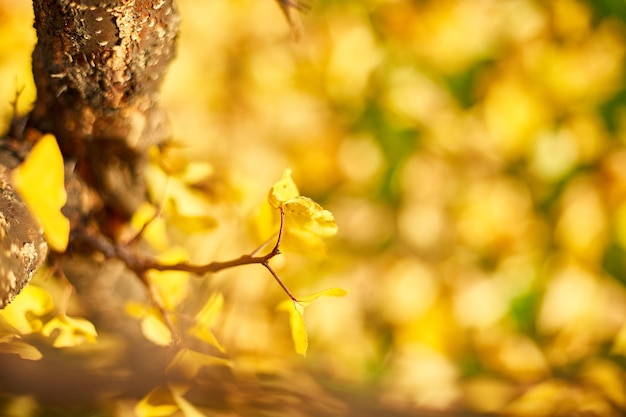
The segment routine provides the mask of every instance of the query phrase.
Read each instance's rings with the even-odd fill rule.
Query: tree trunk
[[[75,161],[78,174],[101,196],[107,210],[126,217],[144,200],[145,192],[142,170],[149,146],[163,143],[168,137],[167,125],[158,104],[160,87],[168,66],[174,55],[179,25],[179,17],[173,0],[33,0],[35,24],[38,40],[33,56],[33,73],[37,91],[37,100],[28,121],[28,127],[55,134],[66,161]]]

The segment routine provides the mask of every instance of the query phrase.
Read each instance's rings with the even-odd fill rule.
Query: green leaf
[[[271,206],[275,208],[278,208],[291,199],[299,196],[299,191],[295,183],[292,178],[290,169],[286,169],[283,174],[282,178],[271,187],[268,197],[268,201]]]

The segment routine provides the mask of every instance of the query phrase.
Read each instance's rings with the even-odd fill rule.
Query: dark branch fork
[[[150,288],[150,285],[146,278],[146,274],[149,270],[164,271],[182,271],[192,273],[200,276],[235,267],[254,264],[259,264],[265,267],[293,302],[299,302],[269,264],[270,260],[281,253],[280,248],[285,225],[285,210],[280,206],[280,224],[275,243],[272,249],[264,255],[255,255],[269,242],[266,242],[250,253],[228,261],[217,261],[202,265],[195,265],[184,262],[173,264],[162,264],[153,259],[137,254],[129,244],[116,244],[103,235],[95,231],[77,232],[73,239],[80,240],[109,259],[117,259],[123,262],[127,268],[134,273]],[[131,241],[136,241],[135,237]]]

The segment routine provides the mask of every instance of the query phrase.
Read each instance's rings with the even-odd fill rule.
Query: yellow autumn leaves
[[[60,212],[67,199],[64,183],[64,167],[63,158],[54,135],[46,134],[36,143],[28,157],[15,171],[13,179],[16,189],[33,215],[40,223],[50,247],[56,251],[63,252],[68,244],[70,227],[69,220]],[[332,214],[310,198],[301,195],[291,175],[291,170],[287,169],[280,180],[271,187],[267,201],[272,208],[281,210],[286,219],[281,231],[314,250],[320,248],[320,238],[334,235],[338,230]],[[286,300],[278,306],[278,310],[289,313],[289,322],[296,352],[305,356],[308,346],[308,340],[304,319],[304,307],[321,296],[345,296],[346,291],[332,287],[303,298]],[[91,323],[62,315],[52,320],[40,329],[43,335],[58,334],[55,346],[69,346],[79,343],[79,339],[86,337],[92,341],[97,333]],[[155,307],[131,304],[127,306],[127,314],[142,321],[142,330],[147,339],[159,345],[171,344],[173,335]],[[188,331],[192,334],[222,351],[222,347],[210,329],[224,302],[220,293],[208,300],[204,308],[200,311],[196,325]],[[165,305],[168,310],[173,310],[180,300]],[[188,275],[172,270],[172,274]],[[168,275],[167,271],[158,273]]]
[[[275,209],[280,209],[285,215],[284,229],[280,232],[292,232],[294,229],[311,236],[329,236],[337,232],[337,228],[332,214],[310,199],[300,195],[297,187],[291,176],[291,170],[286,170],[281,179],[271,187],[268,197],[268,204]],[[178,413],[187,417],[200,417],[205,415],[201,410],[184,397],[190,386],[184,384],[165,384],[157,386],[136,405],[134,412],[141,417],[152,417],[172,415]],[[304,318],[305,307],[322,296],[330,296],[339,297],[348,294],[344,290],[337,288],[330,288],[299,299],[287,299],[278,305],[277,310],[287,312],[295,350],[300,355],[306,355],[308,347],[308,339]],[[209,355],[183,347],[165,370],[168,375],[177,375],[179,380],[188,381],[196,377],[201,368],[215,366],[231,366],[230,361],[220,356]],[[212,330],[224,305],[224,297],[220,292],[214,292],[194,318],[193,323],[185,332],[218,349],[221,353],[225,353],[225,349],[219,342]],[[170,340],[170,333],[159,318],[156,311],[149,312],[134,304],[129,312],[142,320],[142,329],[145,336],[156,344],[168,344]]]
[[[331,212],[322,208],[319,204],[307,197],[301,196],[298,189],[291,175],[291,170],[287,169],[280,180],[271,188],[268,197],[268,202],[272,207],[283,210],[285,214],[287,231],[293,233],[295,228],[296,233],[312,235],[308,239],[316,238],[314,236],[333,236],[337,231],[337,226]],[[308,348],[308,339],[304,319],[304,307],[322,296],[347,296],[347,291],[337,288],[332,288],[295,300],[286,300],[278,305],[278,310],[285,311],[289,314],[289,322],[296,352],[304,356]]]
[[[19,340],[21,335],[35,333],[50,339],[51,346],[61,348],[96,342],[97,332],[91,321],[78,317],[70,317],[62,311],[55,311],[54,303],[49,292],[39,287],[30,285],[6,308],[0,313],[0,352],[9,352],[14,353],[25,359],[37,360],[42,356],[35,347]],[[50,134],[44,134],[34,146],[26,159],[13,173],[13,185],[31,213],[41,226],[48,245],[57,252],[64,252],[69,242],[70,222],[61,212],[61,208],[65,205],[67,197],[64,180],[64,161],[55,137]]]
[[[297,187],[291,176],[291,169],[286,169],[282,177],[271,189],[268,197],[268,201],[272,207],[277,208],[282,207],[288,219],[293,225],[302,230],[308,232],[321,236],[333,236],[337,231],[337,226],[334,220],[332,213],[322,208],[319,204],[307,197],[300,195]]]
[[[14,171],[13,178],[14,186],[28,208],[43,228],[46,241],[52,249],[58,252],[64,252],[69,240],[70,222],[61,212],[61,208],[65,205],[67,197],[64,181],[64,161],[55,137],[51,134],[45,134],[35,145],[26,160]]]
[[[22,359],[36,360],[41,359],[42,355],[36,347],[20,340],[23,335],[38,334],[48,339],[51,345],[56,348],[62,348],[76,346],[91,343],[95,343],[98,335],[95,327],[90,321],[79,317],[71,317],[62,312],[55,311],[55,304],[51,295],[46,289],[33,285],[28,285],[23,291],[13,302],[0,312],[0,352],[18,354]]]

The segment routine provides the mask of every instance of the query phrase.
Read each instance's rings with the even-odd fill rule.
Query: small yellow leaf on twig
[[[318,292],[308,296],[302,297],[298,299],[301,303],[305,305],[310,303],[323,296],[340,297],[344,297],[349,293],[345,290],[340,288],[330,288]]]
[[[283,211],[285,218],[285,225],[284,234],[286,247],[292,249],[303,251],[310,253],[325,254],[325,247],[320,237],[328,237],[337,233],[338,228],[332,213],[310,198],[300,195],[298,189],[291,176],[291,170],[286,169],[281,179],[271,187],[268,197],[269,205],[274,208],[279,208]]]
[[[229,367],[233,364],[227,359],[222,357],[207,354],[183,348],[177,352],[175,356],[167,367],[166,372],[168,375],[182,378],[188,380],[195,378],[202,368],[217,366],[225,366]]]
[[[330,236],[335,235],[338,229],[333,214],[311,199],[303,196],[299,196],[288,200],[284,205],[285,214],[290,218],[301,228],[320,236]]]
[[[278,309],[289,313],[289,320],[292,337],[296,353],[305,356],[308,348],[308,336],[307,336],[305,324],[303,316],[304,310],[303,306],[298,302],[291,300],[287,300],[278,305]]]
[[[280,303],[276,309],[288,312],[290,316],[290,327],[295,350],[299,354],[305,357],[308,347],[308,339],[303,315],[304,313],[304,307],[322,296],[327,296],[342,297],[348,294],[345,290],[338,288],[331,288],[313,294],[309,296],[297,299],[299,301],[290,300],[286,300]]]
[[[268,201],[272,207],[277,208],[281,207],[283,204],[291,199],[300,196],[299,191],[295,183],[292,178],[290,169],[286,169],[283,174],[282,178],[271,187],[268,197]]]

